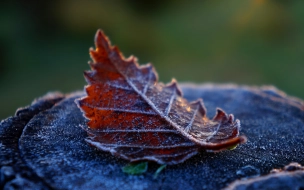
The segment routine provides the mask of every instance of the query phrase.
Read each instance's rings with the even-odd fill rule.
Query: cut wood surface
[[[181,88],[186,99],[190,101],[202,98],[208,111],[207,116],[212,117],[219,105],[227,112],[232,113],[241,120],[241,127],[240,134],[246,134],[248,140],[246,144],[239,145],[236,149],[217,153],[203,152],[180,164],[169,166],[158,175],[157,179],[153,179],[153,175],[159,165],[151,163],[147,172],[138,176],[131,176],[122,172],[121,168],[129,162],[113,156],[109,153],[98,150],[85,142],[87,134],[83,129],[87,122],[74,102],[75,99],[84,96],[83,92],[72,93],[68,95],[64,95],[57,93],[48,95],[37,100],[30,106],[19,110],[15,116],[3,120],[0,124],[0,153],[1,175],[0,188],[9,189],[128,189],[218,189],[224,188],[237,189],[241,187],[245,189],[251,187],[243,184],[256,183],[260,180],[265,180],[265,176],[274,168],[282,168],[293,161],[304,165],[304,104],[301,100],[289,97],[272,87],[251,87],[231,85],[218,85],[208,84],[202,85],[182,84]],[[293,187],[304,187],[303,181],[294,179],[304,178],[304,172],[301,170],[293,172],[285,172],[282,176],[286,175],[291,179],[286,181],[294,180]],[[283,179],[280,184],[284,185]],[[267,183],[260,188],[266,187]]]

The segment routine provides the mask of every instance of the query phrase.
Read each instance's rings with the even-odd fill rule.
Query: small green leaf
[[[231,150],[232,150],[236,148],[238,145],[233,145],[235,146],[232,146],[226,149]]]
[[[160,173],[167,165],[163,164],[165,165],[162,165],[158,168],[154,174],[153,178],[156,179]]]
[[[142,174],[146,172],[148,168],[148,162],[141,162],[139,163],[130,163],[123,167],[122,170],[125,173],[132,175],[138,175]]]

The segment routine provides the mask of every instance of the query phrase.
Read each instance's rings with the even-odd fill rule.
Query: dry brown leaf
[[[182,93],[174,79],[170,84],[165,85],[158,82],[158,76],[151,64],[139,66],[135,57],[131,56],[126,60],[116,46],[111,46],[110,42],[101,30],[98,30],[95,39],[96,50],[92,49],[89,51],[94,62],[90,62],[91,70],[84,73],[86,79],[89,85],[86,88],[87,96],[75,101],[88,120],[88,127],[85,129],[89,136],[86,140],[88,143],[102,150],[110,152],[114,155],[132,161],[147,160],[154,161],[160,164],[178,164],[198,153],[201,149],[217,151],[227,149],[246,141],[245,137],[239,136],[240,120],[234,120],[233,114],[227,115],[223,110],[218,109],[214,118],[210,121],[206,116],[206,110],[201,99],[190,103],[182,97]]]

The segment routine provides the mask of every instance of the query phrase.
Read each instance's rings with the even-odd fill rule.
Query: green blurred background
[[[265,0],[193,1],[165,0],[160,1],[152,0],[106,0],[102,1],[88,0],[53,0],[35,1],[31,0],[23,1],[0,2],[0,21],[1,25],[0,38],[0,120],[15,113],[16,108],[28,105],[35,98],[41,96],[50,91],[69,92],[82,89],[85,83],[82,73],[89,68],[87,62],[90,58],[87,50],[94,45],[93,38],[97,28],[102,28],[110,38],[113,44],[117,44],[126,57],[132,54],[137,56],[141,64],[152,62],[158,71],[161,81],[169,82],[173,76],[180,82],[187,81],[198,83],[210,82],[221,83],[233,82],[238,84],[257,85],[271,84],[291,95],[304,99],[304,1],[280,0]]]

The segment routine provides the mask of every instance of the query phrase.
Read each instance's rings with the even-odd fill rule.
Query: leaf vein
[[[168,114],[169,114],[174,100],[176,96],[176,92],[174,89],[172,96],[171,95],[170,100],[165,111],[165,115],[168,116]]]
[[[152,115],[158,115],[154,112],[150,112],[138,110],[129,110],[116,108],[104,107],[95,107],[88,104],[83,104],[86,106],[93,109],[108,111],[115,111],[120,112],[135,113],[139,114]]]
[[[116,148],[137,148],[154,149],[168,149],[172,148],[187,147],[193,147],[196,145],[193,143],[183,143],[176,145],[159,146],[151,146],[139,145],[133,144],[135,145],[118,144],[111,144],[97,143],[100,145],[105,147]]]
[[[149,133],[147,132],[152,133],[170,133],[181,134],[178,131],[174,130],[164,130],[160,129],[156,130],[127,130],[123,129],[125,130],[94,130],[98,133],[119,133],[123,132],[132,133]]]
[[[194,112],[190,122],[185,129],[186,132],[189,132],[191,130],[194,120],[199,108],[199,106],[197,106],[196,110]]]
[[[150,83],[151,79],[152,70],[149,70],[148,79],[148,81],[145,86],[143,92],[144,96],[146,94],[148,87]]]

